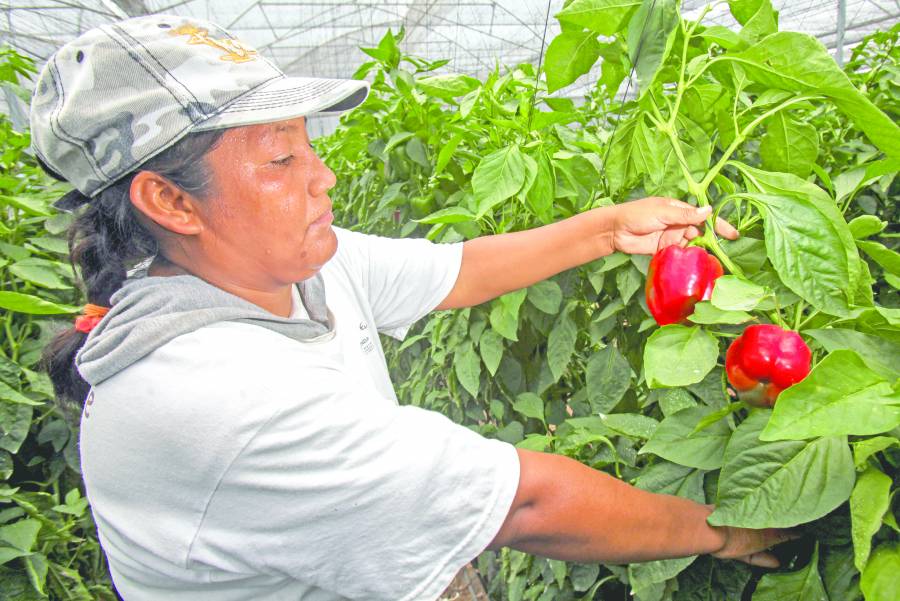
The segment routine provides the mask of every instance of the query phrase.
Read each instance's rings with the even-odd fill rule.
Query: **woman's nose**
[[[335,186],[336,182],[336,177],[333,171],[323,163],[319,157],[315,155],[314,164],[314,175],[311,179],[310,188],[310,193],[313,197],[322,195]]]

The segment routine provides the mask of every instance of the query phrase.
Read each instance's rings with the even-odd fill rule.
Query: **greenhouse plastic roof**
[[[537,63],[544,47],[559,31],[559,24],[552,16],[561,10],[564,0],[213,0],[6,0],[0,9],[0,43],[4,42],[43,62],[55,48],[94,26],[130,16],[163,12],[213,20],[271,58],[288,74],[348,78],[367,58],[358,47],[374,46],[388,28],[407,30],[403,46],[408,53],[431,59],[451,59],[448,69],[482,78],[498,64]],[[865,35],[879,29],[888,29],[900,20],[900,0],[772,0],[780,15],[780,29],[807,32],[819,38],[838,58]],[[704,22],[737,27],[725,2],[718,2]],[[709,2],[705,0],[683,0],[682,11],[686,17],[696,16]],[[593,72],[563,93],[578,97],[592,81]]]

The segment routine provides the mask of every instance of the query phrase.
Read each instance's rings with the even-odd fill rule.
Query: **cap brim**
[[[367,98],[370,83],[360,80],[326,79],[320,78],[284,77],[273,80],[227,106],[218,113],[194,127],[192,131],[203,131],[274,122],[315,114],[338,114],[357,107]]]

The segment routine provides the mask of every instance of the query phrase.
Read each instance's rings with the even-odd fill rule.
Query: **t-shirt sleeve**
[[[290,375],[294,393],[266,401],[279,406],[229,466],[209,503],[192,550],[192,561],[247,567],[270,574],[286,575],[351,599],[398,601],[434,601],[460,568],[482,552],[499,531],[511,506],[518,485],[519,463],[514,446],[485,438],[439,414],[410,406],[399,407],[352,385],[340,369],[322,366],[294,371]],[[266,390],[284,390],[285,386],[267,385]]]
[[[461,267],[463,243],[439,244],[423,239],[395,239],[336,229],[339,239],[339,252],[361,272],[378,330],[395,338],[402,339],[412,324],[434,309],[449,295],[455,284]]]

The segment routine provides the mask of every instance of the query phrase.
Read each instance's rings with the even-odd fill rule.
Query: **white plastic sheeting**
[[[59,45],[96,25],[131,15],[169,13],[206,18],[221,24],[274,60],[288,74],[348,78],[368,57],[359,50],[359,46],[374,46],[388,28],[406,29],[405,51],[430,59],[452,59],[446,69],[483,77],[496,66],[528,62],[537,63],[542,48],[559,32],[559,24],[552,16],[562,8],[563,0],[126,0],[5,0],[0,6],[0,44],[6,42],[41,62]],[[772,0],[780,15],[780,28],[814,34],[838,56],[847,52],[865,35],[879,29],[888,29],[900,20],[900,0]],[[704,21],[736,27],[725,2],[718,1]],[[682,13],[694,18],[710,0],[683,0]],[[593,80],[593,72],[563,93],[577,98]],[[844,23],[843,44],[839,44],[840,14]]]

